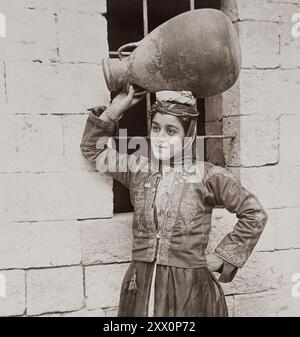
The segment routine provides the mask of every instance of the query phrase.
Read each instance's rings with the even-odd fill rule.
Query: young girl
[[[263,230],[267,220],[267,214],[255,196],[240,184],[228,169],[195,159],[193,149],[196,139],[198,112],[195,107],[195,100],[189,92],[159,91],[156,96],[157,100],[151,107],[150,153],[148,157],[134,153],[130,155],[120,153],[112,147],[107,147],[107,140],[118,131],[118,121],[127,110],[141,100],[144,96],[137,97],[134,88],[130,85],[128,93],[123,91],[117,95],[109,105],[92,108],[86,122],[81,144],[81,150],[86,159],[100,172],[107,174],[116,179],[129,188],[131,200],[134,207],[132,226],[132,260],[123,279],[120,295],[118,316],[227,316],[228,312],[223,291],[219,282],[230,282],[234,277],[238,269],[244,265],[254,248]],[[220,205],[236,215],[238,220],[232,231],[225,236],[211,255],[205,253],[208,242],[213,208]],[[149,313],[149,304],[154,301],[154,311]],[[221,274],[217,281],[213,271]]]

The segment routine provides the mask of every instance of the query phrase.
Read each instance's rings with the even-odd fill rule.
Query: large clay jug
[[[199,9],[186,12],[176,16],[159,26],[139,42],[127,44],[118,50],[119,59],[104,58],[102,64],[106,82],[110,91],[117,91],[130,83],[138,86],[147,91],[154,92],[164,90],[184,90],[191,91],[195,97],[205,97],[214,95],[225,91],[234,85],[239,75],[241,62],[241,57],[238,34],[229,18],[221,10],[209,9]],[[130,47],[135,47],[132,53],[126,57],[121,53]]]

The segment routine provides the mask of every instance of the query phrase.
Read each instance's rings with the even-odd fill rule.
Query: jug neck
[[[103,58],[102,62],[102,66],[105,79],[109,91],[117,91],[121,89],[128,83],[127,68],[127,63],[126,59],[125,59],[121,61],[118,59]]]

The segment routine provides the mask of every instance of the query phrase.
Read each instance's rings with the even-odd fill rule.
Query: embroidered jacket
[[[235,178],[230,170],[205,162],[198,161],[184,170],[165,172],[155,168],[149,169],[149,159],[141,155],[120,153],[112,147],[107,146],[108,138],[117,134],[118,123],[113,121],[106,122],[97,117],[107,108],[102,106],[92,109],[88,116],[84,130],[80,147],[83,155],[98,171],[107,174],[129,188],[131,201],[134,208],[132,224],[133,241],[132,246],[132,260],[150,262],[156,259],[158,264],[189,268],[196,268],[206,266],[205,252],[207,247],[211,225],[212,210],[215,206],[223,205],[229,212],[236,213],[237,221],[232,231],[225,236],[215,249],[215,254],[224,260],[219,281],[224,282],[230,282],[234,277],[238,269],[244,265],[252,252],[267,222],[267,214],[255,195],[242,186]],[[168,200],[168,208],[162,205],[164,200]],[[160,202],[156,203],[158,194]]]

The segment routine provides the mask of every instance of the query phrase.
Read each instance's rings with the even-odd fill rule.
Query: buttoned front
[[[86,159],[101,172],[109,175],[129,188],[131,201],[134,208],[132,224],[133,241],[132,246],[132,261],[156,262],[161,265],[188,268],[206,267],[206,252],[211,226],[212,209],[217,206],[223,206],[229,211],[236,214],[238,220],[233,229],[217,246],[214,253],[236,269],[244,265],[254,248],[263,230],[267,220],[267,214],[255,196],[240,184],[229,170],[209,163],[197,161],[183,165],[179,171],[178,167],[169,167],[167,172],[156,167],[149,169],[152,165],[148,158],[133,154],[131,155],[118,153],[115,149],[107,146],[107,139],[117,131],[117,124],[113,122],[105,122],[97,117],[105,110],[104,106],[95,111],[91,111],[88,117],[81,143],[81,150]],[[226,282],[226,267],[223,276]],[[230,281],[236,275],[232,273]],[[128,169],[120,170],[121,166]]]
[[[201,196],[203,193],[201,186],[194,183],[189,183],[183,178],[185,174],[181,172],[171,172],[166,174],[148,174],[142,173],[140,178],[134,178],[134,182],[130,188],[133,196],[132,201],[134,207],[133,230],[133,243],[132,258],[137,261],[146,261],[150,262],[157,259],[157,263],[176,266],[193,268],[206,266],[205,253],[205,249],[207,245],[212,207],[203,205],[201,201]],[[141,183],[139,179],[148,181],[145,185]],[[138,221],[143,225],[141,230]]]

